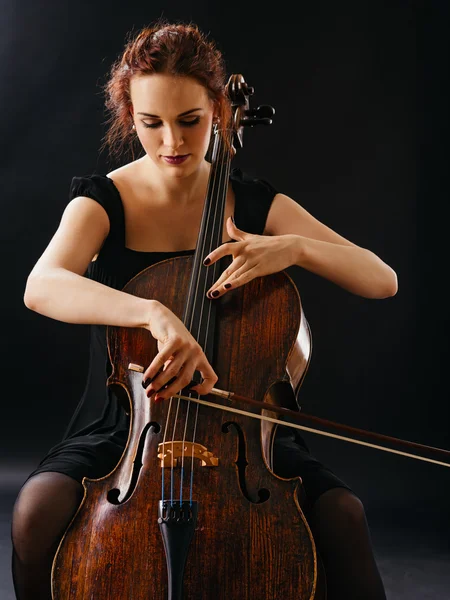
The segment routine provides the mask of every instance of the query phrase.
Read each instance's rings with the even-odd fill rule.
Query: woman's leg
[[[310,512],[308,521],[325,568],[328,592],[327,600],[386,600],[385,590],[376,564],[364,508],[359,498],[346,488],[339,487],[330,489],[319,496]]]
[[[51,600],[51,569],[54,556],[60,540],[83,498],[84,490],[79,482],[65,474],[54,472],[42,472],[31,477],[21,489],[14,506],[12,524],[12,540],[13,548],[12,565],[13,579],[17,600]]]

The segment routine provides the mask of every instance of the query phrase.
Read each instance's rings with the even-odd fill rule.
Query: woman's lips
[[[164,156],[163,154],[162,158],[169,164],[178,165],[184,162],[190,155],[188,154],[184,154],[186,155],[168,156]]]

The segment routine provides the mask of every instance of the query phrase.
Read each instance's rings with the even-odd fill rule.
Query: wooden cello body
[[[158,352],[157,343],[147,330],[108,327],[108,346],[113,372],[108,381],[123,398],[126,409],[130,411],[130,434],[122,458],[114,470],[100,480],[84,479],[85,496],[58,548],[52,569],[52,594],[54,600],[213,600],[308,600],[326,598],[324,576],[311,532],[302,510],[301,478],[283,479],[273,473],[269,451],[273,440],[273,427],[249,416],[257,407],[231,413],[217,405],[201,404],[198,394],[191,393],[192,401],[173,399],[156,402],[147,398],[141,374]],[[297,289],[285,272],[254,280],[213,302],[204,297],[213,274],[202,267],[206,241],[214,247],[219,245],[222,228],[221,198],[230,174],[224,156],[215,155],[196,254],[163,261],[141,272],[123,288],[125,292],[160,301],[179,317],[201,344],[218,377],[221,386],[246,396],[277,404],[284,400],[278,386],[290,385],[291,392],[296,392],[308,366],[311,344]],[[245,87],[240,75],[233,84]]]

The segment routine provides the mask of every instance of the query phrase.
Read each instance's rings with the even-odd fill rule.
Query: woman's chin
[[[190,155],[188,160],[178,165],[169,164],[163,159],[159,161],[158,165],[161,170],[166,176],[171,177],[178,179],[187,177],[191,175],[199,169],[203,161],[192,160],[192,155]]]

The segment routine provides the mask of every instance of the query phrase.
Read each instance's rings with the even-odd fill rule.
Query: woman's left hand
[[[218,298],[228,291],[245,284],[255,278],[279,272],[295,263],[295,258],[298,246],[298,236],[292,235],[267,236],[251,234],[238,229],[229,217],[226,224],[230,238],[237,241],[224,243],[213,251],[205,258],[204,263],[210,266],[225,255],[232,255],[233,261],[207,293],[208,298]]]

